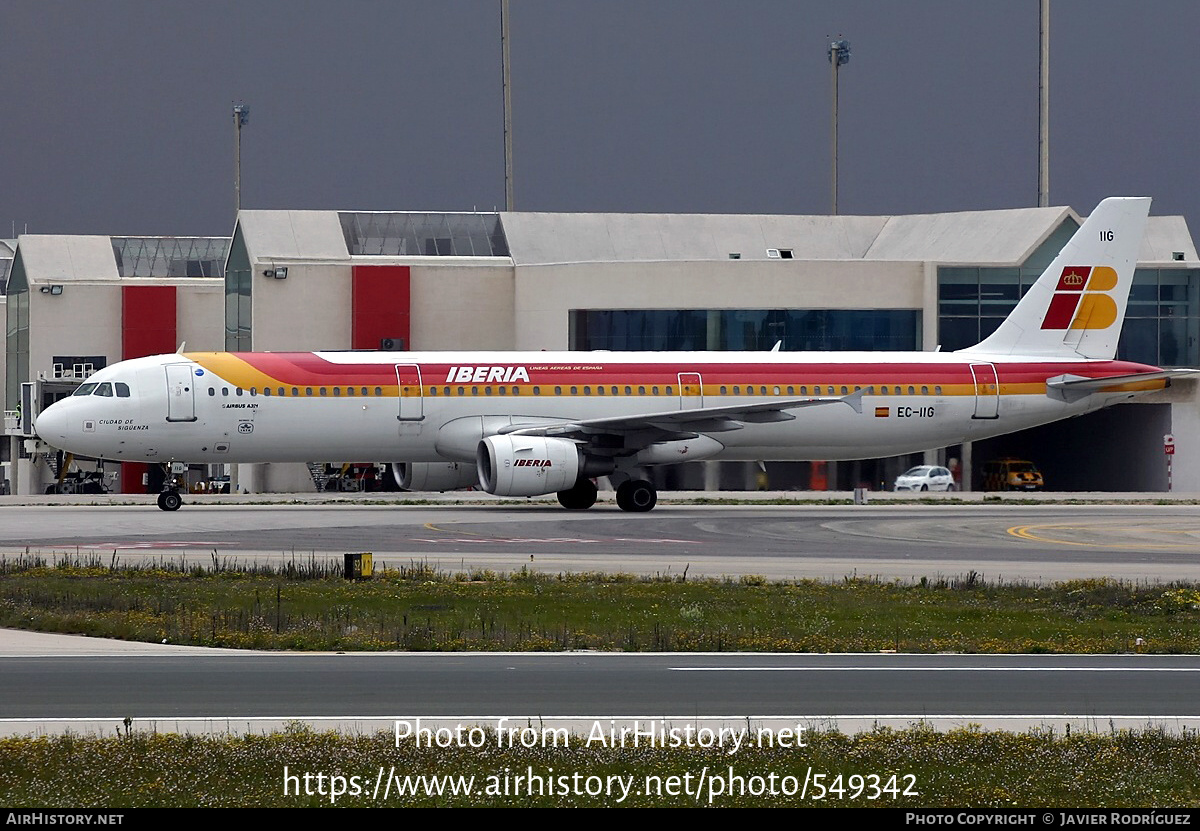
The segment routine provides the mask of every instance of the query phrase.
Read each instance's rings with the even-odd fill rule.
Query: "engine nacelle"
[[[499,435],[486,438],[479,442],[477,453],[477,465],[480,484],[487,493],[504,496],[530,496],[548,494],[569,489],[577,482],[580,469],[580,453],[575,443],[564,439],[553,438]]]
[[[397,483],[403,490],[414,491],[444,491],[475,487],[478,483],[476,468],[468,463],[447,462],[445,463],[392,463],[392,473]]]

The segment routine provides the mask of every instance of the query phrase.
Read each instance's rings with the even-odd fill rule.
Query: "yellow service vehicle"
[[[1007,459],[988,461],[983,467],[984,491],[1017,490],[1038,490],[1044,488],[1044,481],[1041,473],[1033,463],[1025,460]]]

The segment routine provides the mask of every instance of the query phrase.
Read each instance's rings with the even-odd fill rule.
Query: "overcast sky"
[[[8,98],[0,134],[0,236],[22,233],[229,234],[233,223],[233,102],[251,107],[242,147],[243,208],[466,210],[504,206],[498,0],[207,0],[203,3],[156,0],[0,0],[3,30],[0,70]],[[841,72],[841,213],[885,214],[1030,206],[1037,203],[1038,0],[739,0],[510,0],[517,210],[824,214],[830,207],[830,69],[826,51],[832,35],[850,40],[853,58]],[[1200,231],[1200,183],[1197,142],[1200,107],[1200,4],[1191,0],[1051,0],[1051,202],[1087,213],[1105,195],[1151,195],[1155,214],[1185,214],[1193,233]]]

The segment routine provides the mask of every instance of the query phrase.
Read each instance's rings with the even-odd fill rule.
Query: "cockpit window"
[[[86,396],[91,394],[93,390],[97,387],[97,383],[86,383],[79,386],[73,394],[75,396]]]
[[[98,384],[93,394],[97,396],[112,397],[113,393],[112,384],[107,382]]]
[[[117,397],[129,398],[131,394],[128,384],[121,382],[115,382],[114,385]]]

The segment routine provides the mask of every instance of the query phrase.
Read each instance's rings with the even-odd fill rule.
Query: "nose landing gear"
[[[171,512],[176,511],[183,505],[180,489],[184,484],[184,475],[187,469],[187,464],[180,462],[171,462],[168,467],[168,473],[163,486],[163,491],[158,495],[157,504],[161,510]]]

